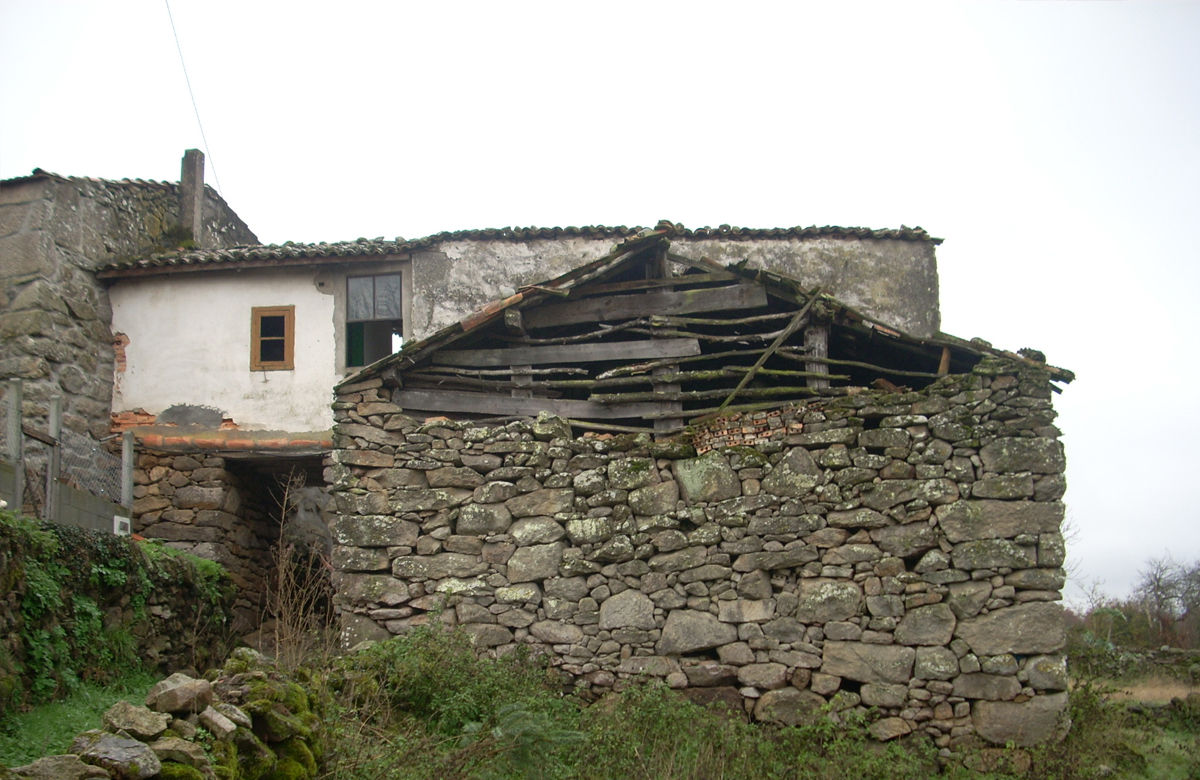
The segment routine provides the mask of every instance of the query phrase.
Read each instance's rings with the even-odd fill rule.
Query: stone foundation
[[[1046,376],[1035,368],[987,360],[970,375],[945,377],[920,392],[863,392],[792,407],[762,425],[758,444],[715,447],[699,457],[691,443],[654,442],[644,435],[574,437],[557,417],[490,427],[439,418],[422,423],[405,417],[378,380],[351,388],[338,399],[334,450],[326,475],[336,493],[338,515],[333,524],[335,583],[347,643],[399,633],[432,619],[459,625],[484,652],[497,654],[531,645],[595,694],[649,675],[702,700],[735,700],[760,720],[795,724],[828,703],[836,710],[873,710],[881,739],[923,729],[942,745],[975,732],[992,742],[1029,744],[1052,736],[1066,704],[1065,633],[1059,601],[1063,579],[1063,458]],[[723,430],[740,430],[737,419],[726,419]],[[711,427],[702,434],[702,447],[712,445]]]

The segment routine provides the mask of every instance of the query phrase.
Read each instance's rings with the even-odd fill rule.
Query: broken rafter
[[[547,338],[537,338],[504,336],[497,333],[497,338],[506,342],[533,346],[548,345],[556,345],[585,342],[598,339],[611,334],[624,331],[637,326],[650,324],[648,319],[638,319],[615,325],[608,325],[600,324],[599,329],[571,336]]]
[[[706,334],[683,330],[658,328],[649,329],[636,327],[629,329],[631,333],[646,335],[670,336],[682,338],[692,338],[702,341],[717,343],[738,343],[758,340],[763,341],[776,337],[785,331],[782,330],[762,333],[751,333],[728,335],[720,335]]]
[[[788,348],[782,348],[776,353],[780,356],[797,362],[810,363],[823,363],[835,366],[844,366],[861,368],[891,375],[927,378],[938,378],[938,373],[906,370],[885,367],[861,361],[827,358],[819,358],[806,354],[800,350]]]
[[[750,366],[724,366],[718,369],[690,371],[675,371],[658,376],[638,375],[603,379],[559,380],[548,380],[540,386],[563,389],[580,388],[604,388],[653,384],[657,382],[670,383],[705,381],[737,377],[750,370]],[[796,378],[806,378],[814,375],[810,372],[760,368],[758,375]],[[849,375],[819,374],[832,379],[849,380]]]
[[[481,369],[455,368],[440,366],[428,366],[421,368],[419,373],[428,374],[443,374],[464,377],[508,376],[512,374],[511,368],[493,369]],[[568,374],[588,376],[588,371],[582,368],[566,367],[548,367],[550,368],[532,369],[527,373],[534,375]],[[410,372],[408,376],[412,376],[414,372]]]
[[[598,394],[591,395],[588,400],[597,403],[605,404],[659,401],[694,401],[715,399],[724,397],[728,394],[724,388],[715,390],[671,391],[661,392],[657,391],[630,393]],[[740,395],[744,397],[768,398],[772,397],[805,394],[812,389],[806,386],[778,386],[774,387],[764,387],[742,388]]]
[[[777,351],[788,337],[796,332],[807,320],[807,314],[821,293],[818,288],[810,297],[807,303],[801,308],[768,348],[763,352],[755,363],[721,405],[719,409],[725,409],[746,386],[771,355]]]
[[[685,363],[714,360],[728,358],[740,358],[760,355],[763,350],[755,349],[731,350],[688,357],[673,358],[668,360],[655,360],[632,365],[620,366],[601,373],[597,378],[602,380],[620,376],[625,376],[643,373],[661,367],[678,363]]]

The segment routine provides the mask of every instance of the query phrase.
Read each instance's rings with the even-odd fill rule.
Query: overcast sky
[[[164,0],[0,0],[0,179],[23,175],[38,167],[67,175],[177,180],[184,148],[206,148],[207,178],[265,242],[324,241],[513,225],[653,224],[660,219],[699,225],[923,227],[946,241],[938,250],[944,331],[1011,349],[1032,346],[1079,376],[1056,400],[1068,455],[1071,597],[1095,582],[1114,594],[1126,593],[1149,557],[1200,560],[1200,533],[1193,481],[1200,477],[1197,355],[1200,231],[1200,4],[1163,2],[787,3],[524,3],[278,2],[170,0],[202,126],[199,130]]]

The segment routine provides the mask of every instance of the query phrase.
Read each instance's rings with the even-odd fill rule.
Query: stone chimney
[[[197,248],[201,248],[202,236],[204,193],[204,153],[197,149],[188,149],[183,156],[180,186],[180,210],[182,227],[186,230]]]

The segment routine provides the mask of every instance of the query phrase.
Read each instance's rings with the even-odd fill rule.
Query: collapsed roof
[[[850,394],[864,387],[924,386],[949,373],[966,373],[987,354],[1044,366],[1053,380],[1071,381],[1071,372],[1044,365],[1040,353],[1025,350],[1021,356],[943,334],[933,338],[915,338],[858,312],[819,289],[805,289],[797,280],[769,271],[687,257],[672,251],[673,224],[663,223],[619,244],[611,253],[549,281],[528,286],[350,376],[338,387],[344,389],[379,376],[394,389],[391,400],[412,414],[445,414],[462,418],[528,417],[547,410],[584,427],[670,432],[699,417],[716,413],[775,407],[815,397]]]

